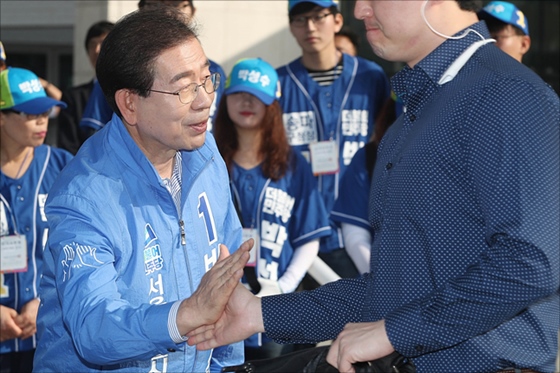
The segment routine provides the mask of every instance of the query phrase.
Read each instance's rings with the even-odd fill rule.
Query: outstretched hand
[[[238,285],[243,274],[243,269],[249,258],[249,252],[255,242],[252,238],[243,243],[235,253],[230,255],[226,245],[220,245],[220,255],[216,263],[203,277],[198,287],[192,296],[182,301],[177,314],[177,323],[179,331],[184,336],[188,332],[201,326],[215,323],[222,314],[227,303],[231,295]]]
[[[260,332],[264,332],[264,327],[261,309],[261,298],[254,295],[241,284],[238,284],[225,308],[224,312],[218,320],[212,325],[206,325],[196,329],[187,334],[188,339],[187,343],[192,346],[197,345],[197,350],[208,350],[220,346],[243,340],[256,333]]]
[[[381,358],[390,354],[395,351],[388,338],[385,327],[385,320],[366,323],[350,323],[346,325],[342,331],[333,342],[329,350],[327,357],[327,362],[335,367],[341,372],[354,372],[353,363],[370,361]]]

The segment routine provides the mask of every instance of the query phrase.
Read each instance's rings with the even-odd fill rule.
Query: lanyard
[[[1,193],[0,195],[0,199],[3,206],[2,210],[5,212],[7,209],[13,224],[14,233],[15,235],[19,235],[16,222],[15,217],[10,207],[10,206],[5,198]]]

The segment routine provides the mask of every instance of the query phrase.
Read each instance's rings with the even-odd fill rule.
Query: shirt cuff
[[[177,344],[182,343],[188,340],[188,337],[181,335],[178,329],[177,320],[177,315],[179,307],[182,301],[178,299],[172,306],[169,313],[168,320],[168,328],[169,334],[172,340]]]

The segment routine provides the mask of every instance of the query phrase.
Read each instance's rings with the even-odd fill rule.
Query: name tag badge
[[[257,262],[258,254],[260,251],[260,242],[258,233],[257,229],[251,228],[243,228],[242,237],[243,243],[250,238],[254,238],[254,243],[253,247],[250,251],[250,256],[249,260],[245,266],[255,267]]]
[[[339,170],[338,147],[335,141],[323,141],[309,144],[311,163],[313,174],[316,176],[324,174],[333,174],[338,172]]]
[[[22,235],[11,235],[9,236],[4,236],[0,237],[0,273],[27,272],[27,250],[26,237]]]

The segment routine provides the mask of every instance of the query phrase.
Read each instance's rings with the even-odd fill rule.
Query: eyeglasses
[[[41,118],[48,118],[52,112],[53,108],[51,107],[49,110],[43,113],[39,114],[29,114],[24,112],[11,109],[2,110],[2,112],[7,113],[12,113],[16,114],[29,121],[31,120],[35,120]]]
[[[192,83],[186,86],[180,90],[176,92],[169,92],[157,90],[149,89],[150,92],[153,92],[178,96],[181,103],[188,104],[194,101],[198,95],[199,87],[203,87],[207,94],[211,94],[215,92],[218,88],[220,84],[220,73],[213,73],[207,77],[201,84]]]
[[[298,27],[304,27],[308,25],[310,19],[315,25],[320,25],[324,23],[326,19],[329,15],[335,15],[332,13],[324,13],[322,14],[317,14],[310,16],[301,16],[293,17],[290,22],[293,26]]]

